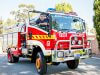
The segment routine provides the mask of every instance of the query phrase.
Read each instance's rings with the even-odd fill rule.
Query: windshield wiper
[[[69,29],[59,29],[59,31],[65,31],[69,32],[71,30]]]
[[[77,33],[79,32],[83,32],[81,30],[73,29],[60,29],[57,31],[67,31],[68,32],[73,31]]]
[[[75,31],[76,33],[81,32],[83,32],[81,30],[73,29],[69,30],[71,31]]]

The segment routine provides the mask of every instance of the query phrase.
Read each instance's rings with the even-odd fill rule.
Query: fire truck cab
[[[36,11],[32,11],[30,12],[39,13],[44,13],[46,14],[49,21],[49,22],[47,26],[41,26],[36,24],[32,24],[32,23],[34,20],[34,19],[26,21],[26,22],[22,24],[18,24],[12,27],[9,28],[14,30],[10,31],[12,32],[3,35],[3,51],[5,51],[7,52],[8,62],[13,63],[17,62],[19,61],[19,57],[30,58],[31,62],[34,62],[36,66],[37,71],[41,74],[45,74],[47,71],[47,64],[57,65],[60,63],[66,63],[70,69],[74,69],[78,67],[80,58],[81,59],[88,58],[91,53],[91,51],[90,42],[87,40],[85,23],[83,19],[80,18],[75,15],[67,13],[49,12],[42,12]]]

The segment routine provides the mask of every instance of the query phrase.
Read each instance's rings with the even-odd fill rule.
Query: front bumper
[[[71,50],[53,50],[52,53],[52,62],[63,62],[71,60],[82,59],[88,58],[90,55],[90,49],[75,49]]]

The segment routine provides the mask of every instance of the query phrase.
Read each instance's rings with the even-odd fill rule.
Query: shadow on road
[[[8,61],[6,60],[1,63],[0,64],[0,75],[38,75],[38,73],[36,71],[34,63],[32,63],[28,60],[26,59],[22,59],[17,63],[8,63]]]
[[[48,66],[47,74],[45,75],[59,75],[57,74],[62,75],[83,75],[90,74],[91,75],[91,73],[94,73],[92,75],[94,74],[95,75],[99,75],[100,71],[99,72],[100,68],[100,60],[92,59],[87,59],[83,61],[82,61],[79,66],[76,70],[72,70],[68,69],[67,65],[65,64],[61,64],[58,66],[52,66],[54,65]],[[25,59],[19,59],[21,60],[17,63],[8,63],[6,57],[3,57],[4,61],[3,59],[1,63],[0,61],[0,75],[38,75],[38,73],[36,71],[34,63],[31,63],[29,60]]]
[[[48,74],[51,75],[49,74],[58,75],[56,74],[63,75],[87,75],[85,74],[94,75],[99,75],[100,73],[100,60],[92,59],[89,58],[89,59],[82,60],[80,63],[78,68],[74,70],[68,69],[67,65],[65,64],[61,64],[58,66],[49,66],[49,69],[52,69],[50,70],[48,70]]]

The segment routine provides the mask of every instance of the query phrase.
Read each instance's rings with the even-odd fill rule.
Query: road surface
[[[53,66],[48,66],[47,74],[45,75],[100,75],[100,57],[99,59],[93,58],[88,58],[90,59],[86,59],[81,61],[79,66],[76,70],[72,70],[68,69],[69,68],[65,65],[67,64],[60,64],[59,66],[55,66],[51,65]],[[7,59],[5,55],[0,55],[0,75],[38,75],[38,74],[36,71],[35,66],[32,62],[31,64],[30,61],[24,58],[24,60],[22,57],[18,63],[9,63],[8,64]]]

